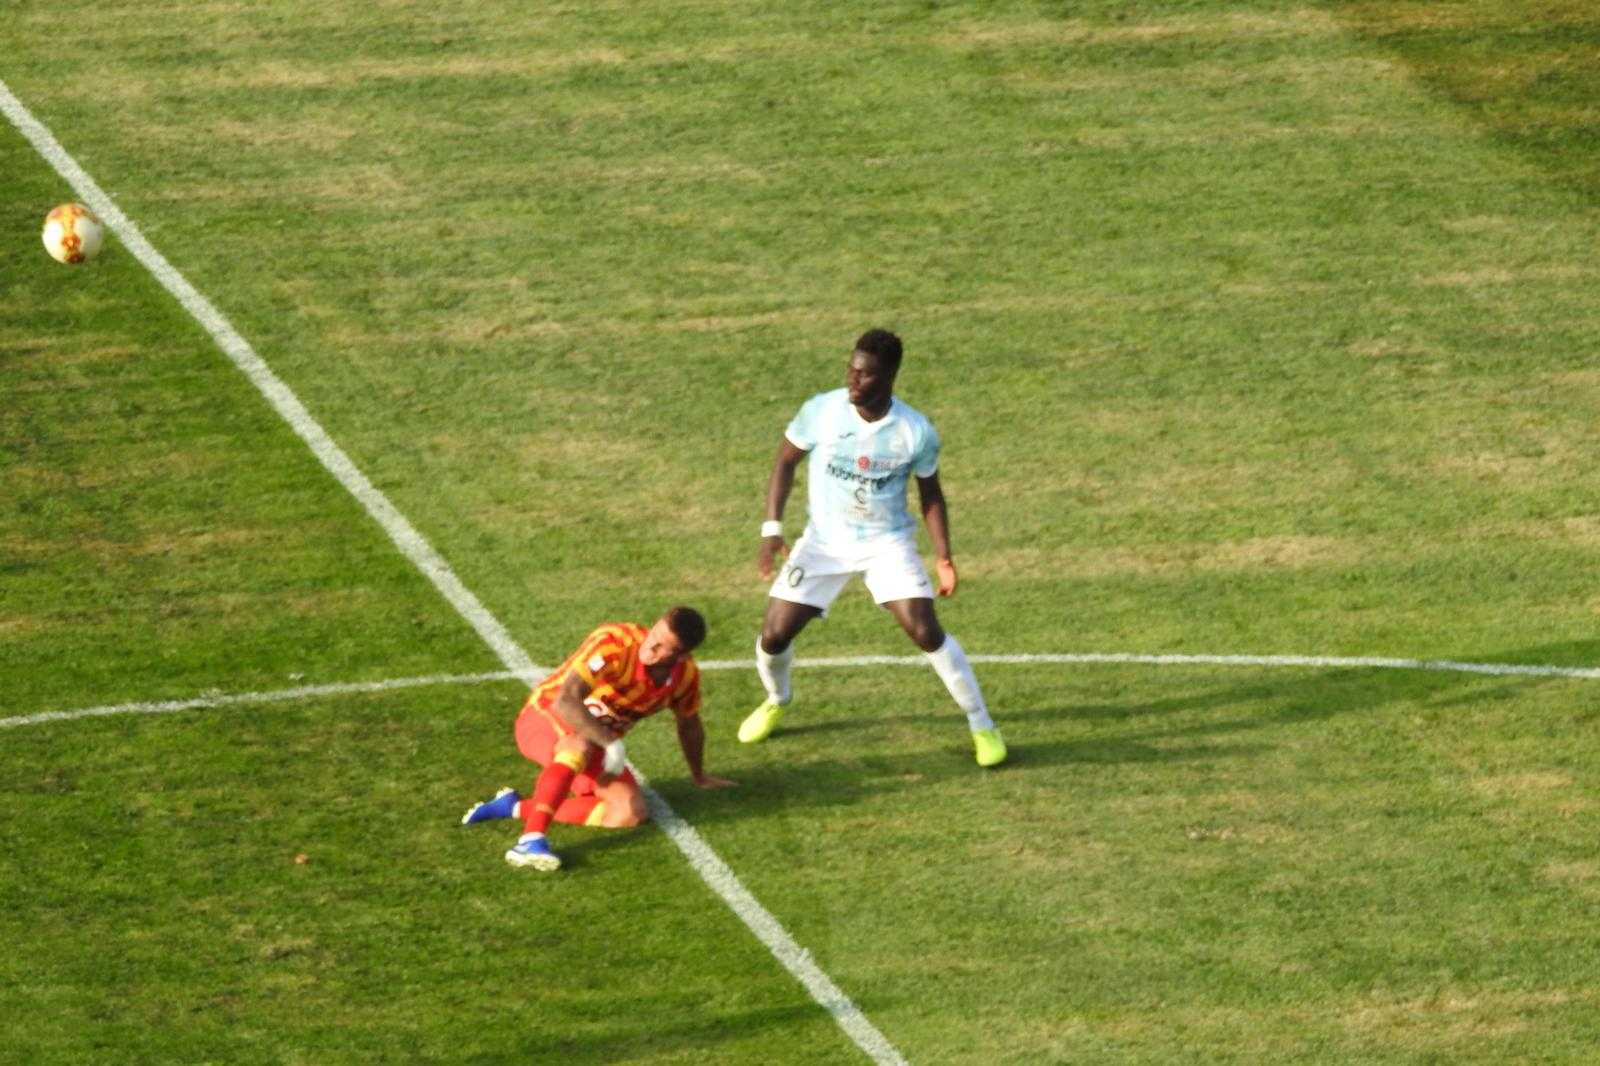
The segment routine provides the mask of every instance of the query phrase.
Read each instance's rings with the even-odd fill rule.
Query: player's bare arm
[[[555,702],[555,709],[565,723],[571,727],[583,740],[602,748],[618,739],[617,734],[589,713],[584,702],[592,691],[592,687],[578,675],[572,674],[567,677]]]
[[[808,452],[797,447],[785,437],[780,444],[769,481],[766,506],[766,519],[770,522],[781,522],[783,512],[792,489],[798,464],[806,458]],[[781,534],[762,537],[758,555],[758,571],[762,580],[771,580],[775,569],[775,559],[787,553],[787,544]]]
[[[937,473],[925,478],[921,477],[916,478],[923,520],[934,548],[938,581],[938,595],[949,596],[955,592],[958,580],[950,545],[948,513],[948,508]]]
[[[677,736],[694,784],[701,789],[721,789],[735,786],[736,782],[704,773],[703,758],[705,739],[704,725],[698,714],[676,719]]]

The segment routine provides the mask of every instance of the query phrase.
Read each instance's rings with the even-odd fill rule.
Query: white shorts
[[[914,541],[909,538],[890,537],[843,552],[812,543],[804,534],[794,545],[769,591],[770,597],[820,608],[824,614],[855,574],[863,574],[868,589],[877,604],[907,599],[932,598],[934,590]]]

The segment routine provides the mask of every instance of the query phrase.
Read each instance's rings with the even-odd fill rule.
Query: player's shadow
[[[1404,702],[1437,708],[1469,706],[1504,698],[1570,678],[1555,674],[1472,671],[1442,664],[1436,667],[1356,666],[1341,667],[1253,666],[1228,667],[1254,673],[1246,680],[1154,700],[1106,701],[1006,711],[1003,720],[1020,724],[1013,749],[1018,767],[1077,763],[1147,761],[1190,751],[1211,758],[1252,752],[1272,745],[1271,732],[1343,716],[1379,714],[1392,705]],[[1600,639],[1547,644],[1492,653],[1451,657],[1449,663],[1590,669],[1600,665]],[[1028,745],[1026,723],[1062,718],[1130,726],[1104,737]],[[1261,738],[1248,743],[1166,746],[1175,741],[1199,741],[1246,736]],[[1215,715],[1236,707],[1239,713]],[[1198,721],[1171,721],[1198,717]]]
[[[958,784],[984,774],[1010,775],[1061,762],[1175,762],[1249,756],[1258,746],[1223,742],[1170,749],[1153,744],[1120,743],[1104,752],[1079,745],[1067,758],[1051,744],[1013,743],[1009,763],[997,770],[981,770],[975,766],[963,719],[956,715],[938,725],[939,738],[913,748],[897,747],[872,736],[881,726],[895,724],[926,725],[927,715],[911,713],[879,715],[852,728],[846,723],[821,729],[852,738],[836,758],[818,754],[815,745],[809,746],[804,757],[794,760],[775,758],[756,765],[719,768],[739,781],[736,789],[703,792],[679,777],[654,784],[671,808],[693,825],[704,826],[769,815],[776,810],[835,808],[880,802],[888,795],[904,791],[923,792],[947,782]],[[788,732],[768,742],[776,750],[788,736]]]
[[[580,874],[591,861],[615,849],[636,846],[635,839],[638,830],[626,828],[582,828],[564,825],[556,825],[550,830],[558,836],[551,836],[552,846],[559,852],[562,862],[562,872],[568,876]]]
[[[636,1059],[683,1056],[683,1061],[718,1062],[717,1046],[754,1037],[762,1033],[800,1028],[817,1021],[818,1009],[815,1003],[806,1002],[741,1011],[680,1011],[671,1022],[654,1018],[648,1026],[641,1026],[636,1015],[628,1014],[625,1019],[609,1025],[599,1017],[588,1018],[579,1032],[569,1036],[548,1029],[524,1028],[519,1038],[508,1038],[507,1046],[489,1054],[462,1058],[462,1063],[518,1062],[561,1063],[565,1066],[604,1066]]]
[[[994,708],[1012,751],[1008,763],[991,774],[1026,774],[1071,765],[1192,762],[1248,759],[1277,745],[1274,733],[1340,717],[1381,714],[1395,704],[1466,708],[1569,679],[1553,674],[1498,674],[1440,667],[1321,666],[1226,666],[1245,675],[1240,681],[1176,691],[1166,697]],[[734,802],[708,801],[675,787],[669,801],[681,804],[696,822],[734,818],[776,802],[829,806],[854,804],[893,791],[974,773],[959,716],[948,715],[948,741],[910,750],[891,750],[870,737],[887,726],[927,723],[927,713],[863,711],[857,716],[788,724],[774,740],[835,738],[848,757],[818,759],[812,742],[807,760],[795,765],[775,761],[741,769]],[[1457,663],[1574,668],[1600,667],[1600,640],[1586,640],[1451,657]],[[1095,723],[1105,735],[1042,741],[1030,725],[1061,720]],[[1101,670],[1094,664],[1063,669]],[[1592,716],[1600,717],[1600,699]]]

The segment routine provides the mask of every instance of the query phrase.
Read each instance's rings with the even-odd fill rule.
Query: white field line
[[[1102,653],[1033,654],[969,654],[969,659],[976,664],[1108,664],[1191,665],[1411,670],[1503,676],[1526,676],[1600,680],[1600,668],[1488,663],[1380,657]],[[6,728],[125,714],[161,714],[187,710],[270,703],[434,685],[464,685],[525,679],[517,672],[500,671],[459,675],[435,675],[360,683],[327,684],[244,694],[211,694],[184,700],[125,704],[0,718],[0,728]],[[924,655],[903,656],[869,656],[796,659],[795,668],[849,668],[865,666],[926,666]],[[700,663],[702,670],[754,670],[753,660],[708,660]]]
[[[462,675],[436,675],[371,682],[323,684],[260,692],[233,694],[212,693],[188,699],[156,702],[129,703],[66,711],[46,712],[0,719],[0,728],[10,728],[99,717],[126,715],[159,715],[199,709],[299,701],[324,697],[371,693],[434,685],[460,685],[514,679],[519,676],[506,670],[502,672]]]
[[[1368,668],[1469,673],[1491,675],[1516,675],[1600,679],[1600,668],[1488,663],[1384,657],[1344,657],[1289,655],[1145,654],[1139,653],[1026,653],[1018,654],[968,654],[973,663],[1002,664],[1117,664],[1293,667]],[[822,658],[795,661],[798,667],[854,667],[867,665],[918,666],[927,664],[925,655],[902,656],[869,656]],[[753,661],[703,661],[702,669],[753,668]]]
[[[1,80],[0,110],[78,195],[119,237],[126,247],[202,326],[330,472],[354,496],[403,553],[425,575],[514,675],[530,680],[542,672],[499,621],[458,578],[448,563],[368,479],[222,314],[147,241],[138,228]],[[770,949],[774,936],[784,947],[773,955],[806,987],[849,1037],[877,1064],[904,1064],[904,1059],[849,999],[840,992],[765,908],[749,894],[693,828],[681,820],[653,790],[645,785],[645,793],[659,823],[705,881]]]

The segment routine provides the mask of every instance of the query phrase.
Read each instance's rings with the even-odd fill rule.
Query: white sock
[[[994,728],[994,723],[988,711],[983,695],[963,649],[954,636],[947,634],[944,643],[938,650],[926,654],[930,663],[966,716],[972,731]]]
[[[792,643],[783,653],[771,654],[764,651],[759,635],[756,644],[756,662],[758,675],[770,697],[781,705],[785,705],[793,698],[790,683],[790,671],[794,656],[794,651]]]

